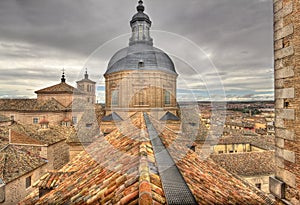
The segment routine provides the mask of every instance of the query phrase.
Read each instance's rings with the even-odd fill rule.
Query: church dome
[[[122,49],[117,52],[111,59],[108,65],[107,70],[105,74],[115,73],[116,72],[130,70],[146,70],[161,71],[169,73],[177,74],[175,70],[175,66],[171,59],[166,53],[159,49],[147,44],[138,43]]]
[[[153,47],[153,40],[150,36],[150,28],[152,23],[148,15],[144,13],[145,8],[142,0],[139,0],[137,8],[137,13],[131,18],[130,25],[132,29],[132,35],[129,41],[129,46],[118,51],[110,60],[107,70],[105,74],[109,74],[122,71],[135,70],[142,70],[161,71],[177,75],[174,64],[171,59],[166,53],[161,50],[157,48]]]

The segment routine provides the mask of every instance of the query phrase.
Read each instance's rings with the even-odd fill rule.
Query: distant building
[[[91,104],[95,104],[95,82],[91,81],[88,77],[87,71],[84,77],[85,78],[77,82],[77,89],[66,83],[65,74],[62,75],[61,82],[55,85],[36,91],[37,97],[36,99],[0,99],[0,114],[6,116],[14,121],[18,122],[22,124],[37,125],[44,119],[48,121],[50,125],[59,125],[68,126],[72,124],[76,125],[80,118],[82,114],[82,110],[78,109],[79,110],[74,109],[73,106],[74,102],[82,101],[82,105],[86,103]]]
[[[231,173],[236,174],[244,180],[255,186],[266,193],[269,193],[269,177],[274,176],[275,172],[275,156],[274,143],[268,142],[267,138],[271,139],[267,135],[265,139],[260,136],[253,137],[245,136],[228,136],[220,139],[219,144],[212,146],[212,153],[210,157],[219,165],[221,166]]]

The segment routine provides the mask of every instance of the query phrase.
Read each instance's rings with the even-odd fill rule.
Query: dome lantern
[[[150,36],[150,28],[152,23],[148,15],[144,13],[145,8],[143,4],[143,1],[140,0],[138,3],[137,9],[137,13],[133,16],[131,22],[130,20],[130,25],[132,29],[132,36],[130,39],[129,45],[132,45],[138,43],[142,43],[150,45],[153,45],[153,41],[151,37]]]

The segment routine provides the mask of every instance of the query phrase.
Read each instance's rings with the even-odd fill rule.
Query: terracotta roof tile
[[[185,180],[186,181],[199,204],[268,204],[274,202],[265,195],[259,195],[253,191],[251,185],[246,184],[215,163],[208,157],[203,158],[203,159],[185,145],[190,142],[186,136],[180,134],[176,134],[167,128],[162,127],[159,122],[155,121],[152,117],[151,121],[160,132],[160,136],[165,144],[168,148],[168,150],[175,161]]]
[[[73,94],[75,92],[80,93],[82,92],[72,86],[67,84],[68,83],[62,82],[60,83],[46,88],[40,89],[42,90],[35,91],[35,93],[40,94],[59,94],[66,93]]]
[[[22,144],[39,145],[43,145],[45,144],[40,141],[34,138],[30,137],[25,134],[21,134],[13,130],[10,130],[10,143],[13,144],[20,144],[24,145]]]
[[[36,99],[0,99],[0,110],[5,111],[41,111],[39,112],[48,111],[65,111],[67,107],[65,107],[56,100],[52,98],[46,101],[39,101]]]
[[[45,130],[40,130],[39,126],[29,125],[25,125],[27,126],[17,123],[13,123],[12,125],[3,127],[0,127],[0,146],[3,142],[3,144],[7,144],[8,143],[9,133],[9,129],[13,130],[12,131],[12,139],[15,144],[25,144],[32,143],[36,145],[50,145],[64,140],[75,132],[74,128],[72,127],[52,126]]]
[[[112,204],[138,204],[140,197],[157,203],[165,201],[159,176],[152,171],[155,164],[152,147],[149,141],[149,137],[145,133],[145,125],[141,113],[133,116],[132,122],[138,129],[131,128],[125,122],[121,128],[104,137],[101,138],[86,148],[87,152],[83,152],[76,157],[59,171],[60,173],[69,172],[75,172],[62,181],[56,180],[52,184],[51,180],[54,180],[47,175],[47,185],[55,184],[56,188],[38,200],[35,195],[31,195],[19,204],[34,204],[55,203],[62,204],[66,203],[79,204],[99,204],[103,203]],[[44,184],[45,177],[36,184]]]
[[[128,122],[123,122],[120,127],[108,135],[100,138],[89,146],[80,154],[62,168],[59,172],[75,172],[63,180],[57,180],[50,178],[47,182],[51,188],[51,184],[55,184],[56,187],[52,191],[40,198],[34,192],[19,204],[113,204],[166,204],[166,200],[164,194],[153,151],[152,145],[151,145],[142,113],[138,113],[132,116],[131,121],[133,126],[129,126]],[[251,189],[251,186],[242,182],[224,169],[213,162],[210,158],[204,159],[200,158],[197,154],[185,146],[190,141],[183,136],[176,134],[170,130],[160,127],[159,122],[154,122],[155,126],[160,132],[160,136],[166,144],[171,155],[176,162],[179,169],[199,204],[265,204],[272,203],[267,196],[258,194]]]
[[[0,155],[2,155],[1,160],[2,163],[1,168],[1,173],[0,173],[2,180],[6,183],[7,183],[33,170],[47,163],[46,162],[46,161],[37,155],[32,153],[24,147],[20,147],[12,145],[7,145],[4,149],[0,150]]]

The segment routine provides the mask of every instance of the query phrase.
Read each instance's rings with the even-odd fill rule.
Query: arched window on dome
[[[171,95],[169,91],[165,90],[164,93],[164,101],[165,105],[170,105],[171,103]]]
[[[118,106],[119,104],[119,90],[113,90],[112,93],[112,106]]]

